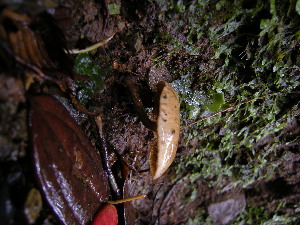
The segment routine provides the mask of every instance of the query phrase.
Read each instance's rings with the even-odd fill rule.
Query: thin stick
[[[89,52],[94,50],[105,45],[107,43],[115,36],[113,34],[112,36],[102,41],[88,47],[84,49],[77,49],[65,50],[65,53],[70,54],[79,54]]]
[[[141,194],[143,195],[139,195],[137,196],[131,197],[124,199],[113,201],[108,201],[109,204],[118,204],[134,200],[140,199],[146,197],[146,194]]]
[[[107,173],[109,182],[114,194],[117,199],[121,197],[121,192],[119,188],[116,180],[114,176],[109,163],[108,154],[108,148],[105,135],[103,131],[103,124],[101,115],[99,113],[99,115],[95,117],[95,120],[99,130],[99,135],[101,143],[102,149],[100,152],[103,159],[103,165]]]
[[[259,99],[265,98],[266,96],[274,94],[275,93],[270,93],[272,94],[267,94],[257,98],[253,99],[237,104],[225,109],[208,116],[200,119],[196,121],[181,128],[181,130],[185,129],[195,124],[203,121],[215,116],[224,112],[226,112],[230,111],[235,108],[239,106],[256,100]]]

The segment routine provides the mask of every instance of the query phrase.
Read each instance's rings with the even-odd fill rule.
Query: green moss
[[[196,214],[197,215],[193,218],[189,218],[187,222],[184,224],[189,225],[199,224],[208,225],[213,224],[213,222],[208,215],[206,211],[202,208],[198,208]]]
[[[78,55],[75,60],[74,72],[79,75],[86,76],[87,78],[86,80],[78,79],[76,80],[77,90],[77,97],[79,101],[83,104],[86,104],[90,98],[94,95],[95,92],[99,92],[103,91],[104,87],[104,80],[105,76],[104,71],[103,72],[100,68],[99,63],[97,60],[92,60],[89,55],[88,53],[83,53]]]
[[[212,112],[216,112],[220,110],[221,110],[221,108],[224,104],[225,103],[224,94],[222,93],[214,93],[212,96],[211,101],[212,102],[207,105],[208,109]]]
[[[160,7],[162,11],[173,11],[181,13],[185,12],[186,7],[183,0],[154,0],[159,6]]]
[[[261,180],[266,181],[274,178],[276,169],[281,165],[284,159],[278,152],[278,147],[282,144],[277,137],[281,135],[286,124],[294,118],[296,111],[299,107],[299,102],[293,100],[289,97],[300,88],[300,76],[299,59],[294,56],[299,55],[299,20],[298,1],[283,2],[271,0],[267,2],[261,0],[257,1],[214,1],[195,1],[185,5],[186,24],[187,30],[183,38],[176,33],[160,34],[156,41],[163,47],[170,50],[168,56],[173,58],[183,55],[191,61],[182,70],[172,69],[172,65],[160,58],[160,63],[164,64],[179,78],[172,83],[180,96],[182,125],[183,126],[227,107],[252,99],[256,100],[243,105],[185,129],[182,132],[184,142],[187,148],[193,147],[194,151],[186,157],[182,157],[175,162],[176,171],[179,177],[188,170],[188,178],[193,182],[198,179],[205,179],[210,186],[222,188],[222,184],[225,180],[229,182],[228,186],[245,188]],[[263,221],[267,224],[274,224],[276,220],[280,221],[283,217],[278,214],[267,215],[263,208],[252,209],[248,207],[245,211],[245,220],[254,225]],[[165,3],[164,13],[169,15],[178,13]],[[267,140],[267,146],[263,148],[257,148],[255,144],[263,140]],[[197,140],[197,146],[191,145],[191,140]],[[181,30],[180,25],[173,30]]]
[[[296,12],[300,15],[300,0],[297,0],[296,7],[295,8]]]
[[[262,224],[266,221],[267,221],[272,217],[264,207],[251,207],[247,206],[245,210],[236,218],[235,223],[236,224],[240,224],[238,223],[243,222],[249,224]]]
[[[120,10],[121,6],[117,4],[113,3],[109,3],[111,4],[108,4],[109,14],[112,15],[116,15],[120,14]]]
[[[300,220],[300,218],[296,217],[289,217],[283,216],[279,214],[280,209],[285,208],[286,203],[279,203],[277,208],[275,209],[276,213],[271,213],[267,211],[264,207],[253,207],[247,206],[245,210],[236,218],[233,224],[237,225],[242,223],[251,224],[275,225],[284,225],[299,224]]]

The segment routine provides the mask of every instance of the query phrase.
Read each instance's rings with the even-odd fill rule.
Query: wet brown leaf
[[[101,159],[79,126],[60,102],[52,96],[46,95],[41,96],[36,96],[31,98],[31,108],[29,116],[29,125],[31,129],[31,137],[34,160],[37,178],[46,199],[56,215],[63,224],[85,224],[90,223],[101,205],[101,202],[107,201],[110,194],[109,186],[106,173],[103,169]]]
[[[12,61],[16,61],[19,67],[21,64],[24,69],[31,69],[35,72],[42,70],[46,71],[50,75],[57,70],[61,72],[65,72],[69,76],[73,76],[72,64],[73,64],[68,55],[65,52],[66,48],[66,41],[62,30],[58,26],[53,17],[41,8],[37,7],[36,13],[31,11],[30,15],[23,9],[16,9],[12,10],[9,6],[2,6],[0,9],[0,56],[3,66],[8,67],[13,66]],[[50,74],[49,71],[53,71]]]

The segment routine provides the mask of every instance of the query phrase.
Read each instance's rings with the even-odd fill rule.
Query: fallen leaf
[[[54,97],[48,95],[35,96],[31,98],[31,107],[29,115],[29,125],[31,132],[31,142],[36,173],[41,189],[49,204],[60,221],[64,224],[89,224],[92,220],[102,203],[107,201],[110,195],[109,183],[105,172],[102,165],[101,159],[87,137],[76,122],[70,115],[66,108]]]

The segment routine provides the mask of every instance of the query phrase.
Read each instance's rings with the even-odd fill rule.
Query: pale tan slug
[[[157,101],[158,99],[154,114],[156,115],[157,121],[153,121],[148,118],[147,114],[144,109],[141,99],[140,99],[138,87],[134,78],[130,77],[126,77],[123,81],[130,91],[131,95],[133,101],[140,119],[147,128],[155,132],[156,139],[155,143],[150,153],[150,158],[149,162],[150,166],[150,171],[153,179],[157,179],[166,171],[173,161],[177,150],[179,138],[180,128],[180,112],[179,110],[180,106],[178,96],[175,90],[171,85],[164,81],[159,82],[157,86],[157,94],[158,92]]]
[[[157,129],[156,133],[157,137],[157,142],[151,151],[150,156],[150,169],[153,179],[156,179],[162,175],[168,168],[174,160],[178,145],[180,129],[180,112],[179,110],[180,106],[178,96],[176,92],[172,86],[166,82],[162,81],[158,83],[159,97],[158,112],[157,123]]]

